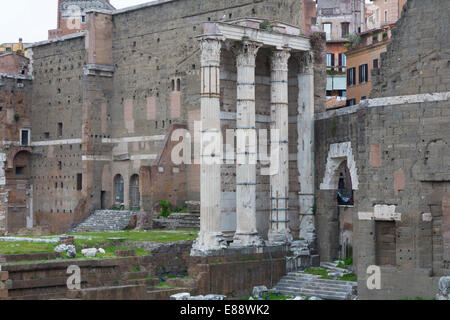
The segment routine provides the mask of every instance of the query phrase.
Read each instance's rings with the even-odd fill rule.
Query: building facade
[[[366,13],[367,31],[359,33],[359,43],[356,48],[352,47],[347,53],[348,68],[347,75],[347,105],[353,105],[357,104],[362,100],[369,98],[372,88],[372,70],[380,68],[382,61],[381,54],[385,52],[390,42],[392,28],[394,28],[397,20],[401,17],[403,7],[408,0],[374,0],[368,7]]]
[[[23,43],[23,41],[20,37],[19,42],[15,43],[4,43],[0,44],[0,54],[2,53],[15,52],[20,54],[21,53],[23,54],[25,51],[25,47],[29,44]]]
[[[352,105],[359,104],[361,101],[369,98],[372,90],[372,70],[380,69],[382,62],[381,54],[387,51],[387,47],[391,41],[391,30],[394,25],[388,25],[382,28],[370,30],[359,35],[361,45],[353,49],[349,49],[346,54],[348,67],[347,68],[347,105],[351,106]]]
[[[57,15],[57,29],[49,30],[48,33],[48,39],[53,39],[57,37],[62,37],[71,34],[86,30],[87,24],[87,19],[86,12],[93,9],[100,10],[114,10],[114,7],[110,4],[110,0],[58,0]]]
[[[27,227],[33,227],[34,223],[33,218],[33,211],[32,186],[30,182],[31,168],[31,87],[32,85],[31,76],[27,75],[8,73],[0,73],[0,134],[1,138],[0,143],[0,234],[6,233],[10,230],[17,230]]]
[[[366,18],[367,30],[383,28],[381,27],[392,24],[396,22],[401,16],[403,7],[408,0],[371,0],[367,7],[366,14]]]
[[[347,86],[346,85],[346,55],[347,47],[345,46],[349,41],[347,36],[360,33],[365,31],[365,2],[362,0],[354,1],[356,0],[337,1],[333,0],[320,0],[317,4],[317,11],[318,15],[317,20],[321,30],[325,32],[327,36],[327,54],[326,58],[327,70],[327,108],[334,108],[341,107],[346,105]]]

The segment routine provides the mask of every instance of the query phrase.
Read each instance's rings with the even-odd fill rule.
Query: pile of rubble
[[[191,296],[190,293],[179,293],[171,296],[170,295],[170,300],[227,300],[227,297],[223,295],[218,295],[210,294],[205,296],[201,295],[195,296]]]
[[[340,260],[337,260],[333,262],[321,262],[319,266],[327,270],[327,275],[335,280],[336,280],[344,276],[344,275],[348,275],[353,273],[353,267],[351,266],[346,266],[344,261]],[[346,267],[344,268],[340,267],[340,265],[342,265]]]
[[[291,256],[286,257],[286,266],[287,272],[292,272],[297,270],[319,265],[320,261],[320,257],[316,249],[316,237],[314,229],[310,229],[306,234],[306,238],[294,241],[290,245]]]
[[[436,296],[436,300],[450,300],[450,277],[441,277],[439,281],[439,292]]]

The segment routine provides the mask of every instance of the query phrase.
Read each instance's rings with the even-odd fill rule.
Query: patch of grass
[[[137,266],[134,266],[130,269],[132,269],[132,272],[140,272],[141,271],[141,267],[139,265],[135,265]]]
[[[154,286],[160,288],[172,289],[175,287],[168,285],[164,282],[161,282],[158,284]]]
[[[336,280],[339,280],[344,281],[348,281],[357,282],[357,278],[356,274],[352,273],[350,274],[344,275]]]
[[[343,260],[334,260],[336,261],[334,262],[339,261],[338,265],[336,266],[339,268],[347,269],[348,267],[353,265],[353,259],[351,258],[347,258]]]
[[[321,276],[321,279],[329,279],[329,280],[333,279],[332,277],[328,276],[328,273],[326,269],[321,267],[311,267],[304,270],[304,273]]]
[[[199,230],[153,230],[149,231],[127,231],[105,232],[95,232],[73,233],[70,235],[83,236],[87,238],[83,239],[75,239],[74,243],[77,250],[77,254],[75,259],[87,259],[110,258],[116,257],[115,250],[135,250],[137,256],[141,256],[150,254],[148,251],[134,246],[128,246],[124,245],[114,246],[112,238],[122,238],[125,242],[129,241],[134,242],[146,241],[159,243],[176,242],[186,240],[194,240],[197,236]],[[54,252],[54,248],[59,244],[55,243],[32,242],[26,241],[0,241],[0,253],[8,255],[13,254],[40,253],[47,253]],[[105,254],[98,254],[93,258],[85,258],[81,253],[82,248],[102,248],[106,251]],[[49,238],[49,236],[23,236],[33,238]],[[69,259],[64,252],[61,259]]]
[[[127,241],[144,241],[165,243],[166,242],[174,242],[186,240],[194,240],[197,236],[199,230],[151,230],[147,231],[126,231],[104,232],[88,232],[72,234],[70,235],[75,235],[89,237],[92,239],[76,239],[80,243],[93,243],[106,242],[110,241],[109,238],[123,238]]]
[[[291,296],[278,295],[274,293],[270,293],[264,297],[263,298],[263,299],[268,300],[286,300],[294,298]]]
[[[53,252],[54,248],[58,244],[50,243],[42,243],[22,241],[15,242],[5,241],[0,241],[0,253],[7,254],[5,255],[15,254],[38,253],[44,253]]]
[[[189,277],[189,275],[178,276],[176,275],[168,275],[167,274],[166,279],[185,279]]]

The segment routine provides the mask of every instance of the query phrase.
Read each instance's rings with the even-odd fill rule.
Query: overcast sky
[[[57,19],[57,0],[0,0],[0,43],[13,42],[17,42],[19,38],[23,38],[23,42],[34,42],[48,39],[48,29],[56,29]],[[111,0],[111,3],[118,9],[143,3],[150,2],[150,0]]]
[[[47,40],[48,36],[48,29],[56,29],[57,19],[57,0],[0,0],[0,43],[17,42],[19,38],[23,38],[23,42],[33,42]],[[117,8],[122,8],[152,1],[150,0],[111,0],[112,5]]]

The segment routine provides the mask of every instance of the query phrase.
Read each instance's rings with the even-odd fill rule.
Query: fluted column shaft
[[[270,242],[279,243],[285,243],[292,240],[289,227],[289,159],[288,126],[288,62],[290,55],[289,48],[278,49],[273,51],[271,77],[271,118],[272,122],[271,129],[279,131],[280,140],[275,141],[271,141],[271,152],[279,152],[279,165],[278,172],[271,176],[271,220],[268,238]]]
[[[233,51],[236,53],[237,69],[237,109],[236,122],[237,146],[236,189],[236,203],[237,229],[234,237],[233,246],[262,246],[264,243],[257,230],[256,203],[256,172],[257,152],[256,129],[255,90],[255,75],[256,57],[261,44],[250,41],[246,41],[235,46]]]
[[[193,246],[192,254],[197,255],[202,252],[224,248],[226,245],[222,232],[221,221],[221,167],[220,163],[221,159],[220,116],[220,57],[222,41],[219,37],[205,37],[201,39],[201,145],[200,149],[201,173],[200,179],[201,189],[201,201],[200,232],[198,237]]]
[[[298,86],[299,90],[298,103],[298,135],[299,139],[298,144],[298,164],[300,187],[299,197],[300,213],[300,224],[299,237],[306,239],[311,242],[314,238],[314,214],[313,210],[314,204],[314,82],[313,57],[311,53],[305,52],[298,59],[300,66],[298,77]]]

